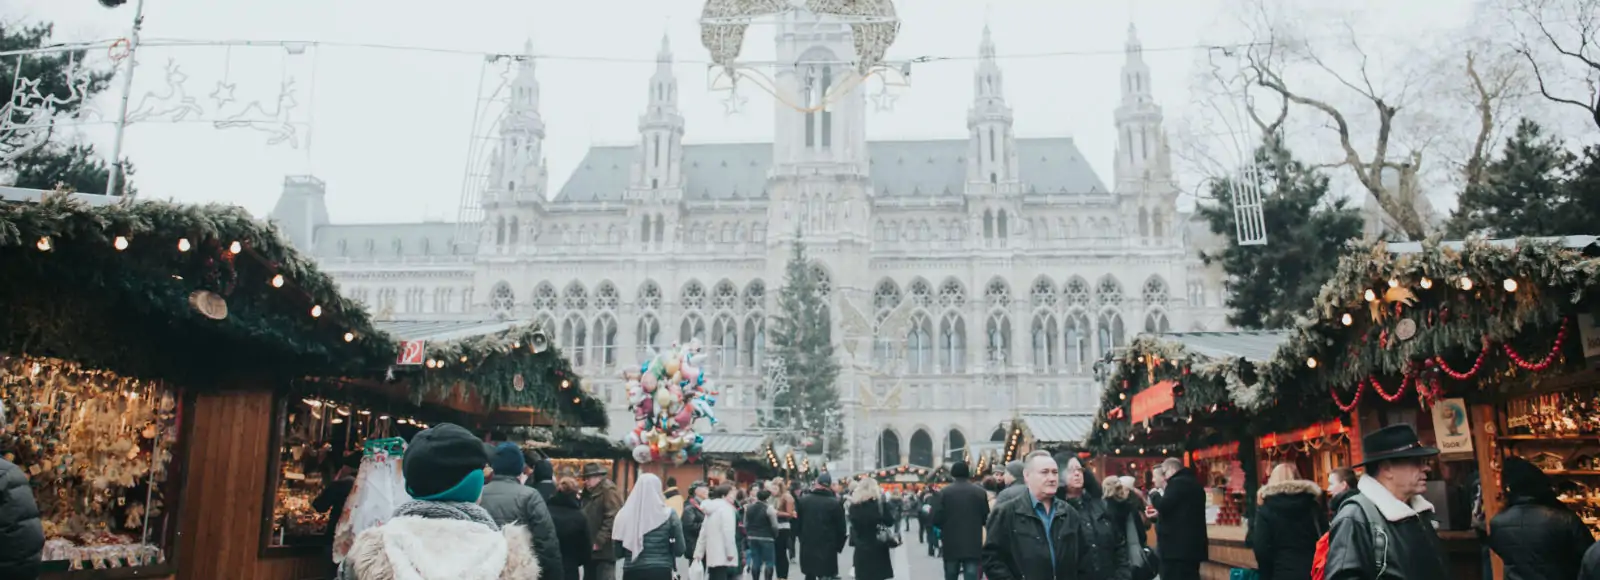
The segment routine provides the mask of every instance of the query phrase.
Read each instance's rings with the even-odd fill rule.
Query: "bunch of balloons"
[[[630,408],[635,413],[636,427],[625,437],[634,459],[640,463],[667,460],[680,464],[698,458],[704,439],[694,431],[694,421],[705,417],[713,426],[718,422],[714,412],[717,392],[702,369],[708,357],[698,340],[681,347],[675,343],[667,350],[641,364],[638,371],[624,371]]]

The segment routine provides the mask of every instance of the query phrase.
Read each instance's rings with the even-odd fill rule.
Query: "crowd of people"
[[[340,580],[614,580],[620,564],[623,580],[678,580],[687,568],[690,580],[829,580],[841,577],[840,555],[853,547],[848,573],[856,580],[908,579],[891,557],[914,520],[928,555],[942,559],[945,580],[1194,580],[1208,556],[1205,485],[1181,459],[1167,459],[1148,473],[1147,489],[1132,475],[1098,478],[1078,454],[1035,451],[974,483],[968,463],[953,463],[948,484],[894,494],[872,478],[835,482],[826,472],[806,484],[780,479],[743,485],[696,481],[681,491],[674,479],[643,472],[624,496],[606,468],[596,462],[557,482],[549,460],[509,442],[491,446],[461,426],[441,424],[416,434],[407,448],[402,470],[411,500],[399,506],[389,521],[360,533],[337,571]],[[1363,463],[1326,473],[1327,487],[1301,478],[1292,464],[1277,464],[1259,493],[1248,536],[1262,580],[1442,580],[1450,578],[1431,504],[1423,497],[1436,449],[1422,445],[1411,425],[1394,425],[1370,433],[1362,439]],[[1505,459],[1501,475],[1507,507],[1481,526],[1486,547],[1501,557],[1507,580],[1600,580],[1600,551],[1584,522],[1557,498],[1551,477],[1524,459]],[[0,570],[5,578],[36,579],[43,536],[25,474],[0,459]]]

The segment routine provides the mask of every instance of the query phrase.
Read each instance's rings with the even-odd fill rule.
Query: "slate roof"
[[[1094,418],[1092,414],[1022,414],[1019,418],[1036,441],[1051,443],[1080,442],[1086,439],[1092,430]]]
[[[764,447],[767,441],[767,436],[758,434],[719,433],[703,433],[702,453],[709,454],[736,455],[753,455],[759,453]]]
[[[1275,354],[1278,348],[1287,342],[1290,336],[1289,331],[1221,331],[1217,332],[1202,332],[1172,333],[1159,335],[1160,339],[1179,343],[1191,352],[1213,359],[1238,358],[1255,363],[1265,362]]]
[[[405,341],[414,340],[439,341],[455,340],[490,334],[515,327],[525,323],[518,321],[488,320],[462,320],[448,321],[432,320],[428,321],[383,321],[375,322],[376,327],[397,339]]]
[[[967,181],[966,157],[970,141],[966,139],[868,142],[870,177],[879,197],[960,196]],[[733,144],[684,144],[685,199],[693,200],[764,199],[768,171],[772,164],[772,145],[768,143],[741,143]],[[1083,194],[1108,192],[1071,137],[1017,138],[1019,172],[1027,192]],[[556,202],[621,201],[629,182],[636,151],[633,145],[592,147],[557,194]]]
[[[345,257],[369,260],[398,259],[402,257],[438,257],[473,254],[472,250],[464,247],[458,250],[453,244],[457,229],[456,224],[447,222],[415,222],[383,224],[331,224],[317,227],[313,251],[318,258],[332,258]],[[395,244],[397,240],[400,244],[397,250]]]

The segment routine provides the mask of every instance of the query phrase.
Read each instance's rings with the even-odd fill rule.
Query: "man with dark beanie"
[[[963,575],[965,580],[978,580],[982,554],[983,536],[989,514],[988,493],[970,482],[970,467],[965,461],[955,463],[949,472],[955,481],[941,490],[931,498],[931,524],[941,530],[940,539],[942,546],[943,567],[945,580],[954,580]]]
[[[514,443],[502,442],[496,446],[490,464],[493,471],[490,482],[485,485],[479,504],[502,526],[512,523],[520,523],[527,527],[532,536],[532,545],[542,570],[564,570],[559,543],[551,517],[543,497],[535,489],[522,485],[516,478],[525,471],[525,460],[521,448]]]
[[[1020,460],[1014,460],[1006,464],[1003,478],[1005,487],[997,495],[994,504],[998,506],[1013,499],[1028,497],[1028,492],[1023,478],[1024,462]]]
[[[549,459],[530,449],[526,449],[524,457],[527,463],[528,475],[525,485],[538,491],[542,498],[547,502],[551,499],[558,490],[554,479],[553,466]]]
[[[415,434],[406,450],[402,465],[406,490],[414,499],[399,506],[390,521],[359,533],[339,571],[339,580],[387,580],[403,577],[422,580],[457,580],[463,578],[538,579],[540,564],[532,549],[533,537],[523,524],[500,525],[477,503],[484,489],[484,474],[490,460],[482,441],[461,426],[443,423]]]

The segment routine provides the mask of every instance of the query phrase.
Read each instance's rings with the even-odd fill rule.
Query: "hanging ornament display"
[[[625,437],[635,460],[641,463],[669,460],[679,464],[699,458],[704,438],[693,430],[696,419],[705,419],[714,427],[718,422],[714,410],[718,391],[703,369],[709,357],[696,339],[683,347],[675,343],[664,352],[641,364],[638,371],[629,370],[624,373],[630,409],[635,413],[635,428]]]

